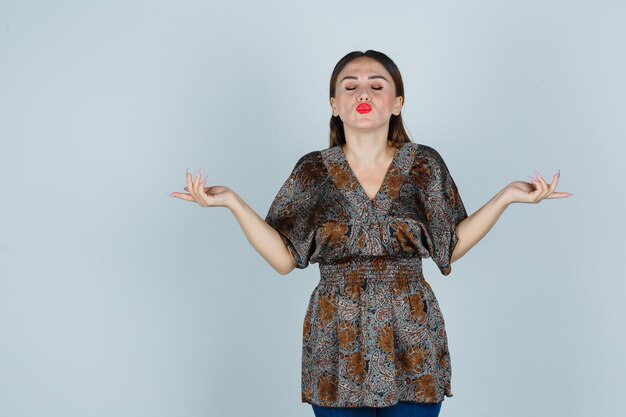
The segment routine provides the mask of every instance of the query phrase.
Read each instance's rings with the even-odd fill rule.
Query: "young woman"
[[[310,263],[319,263],[321,279],[311,296],[304,322],[302,357],[302,401],[311,404],[316,416],[437,416],[445,396],[451,397],[451,365],[443,316],[434,293],[422,273],[422,258],[431,257],[444,276],[450,274],[452,264],[483,238],[511,203],[537,203],[545,199],[569,197],[569,193],[555,191],[558,181],[558,173],[549,185],[539,174],[530,182],[512,181],[476,212],[468,216],[454,181],[441,155],[433,147],[412,142],[404,129],[401,114],[404,97],[403,80],[395,63],[383,53],[370,50],[350,52],[337,63],[330,79],[330,147],[310,152],[300,158],[274,199],[264,221],[233,191],[223,186],[204,187],[207,180],[187,173],[187,193],[171,193],[176,197],[207,207],[229,207],[251,244],[279,274],[286,275],[295,268],[305,269]]]

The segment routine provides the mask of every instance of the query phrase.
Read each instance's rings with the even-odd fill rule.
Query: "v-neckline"
[[[391,172],[401,148],[394,147],[394,154],[388,166],[382,181],[377,191],[371,200],[364,188],[352,169],[342,148],[342,145],[338,145],[339,150],[342,160],[346,167],[349,174],[354,180],[361,193],[369,202],[373,204],[377,199],[381,193],[384,187],[387,182]]]

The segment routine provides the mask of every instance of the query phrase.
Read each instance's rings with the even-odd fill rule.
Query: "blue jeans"
[[[358,407],[354,408],[344,407],[337,408],[320,406],[311,404],[316,417],[438,417],[443,401],[438,403],[422,403],[400,402],[392,406],[386,407]]]

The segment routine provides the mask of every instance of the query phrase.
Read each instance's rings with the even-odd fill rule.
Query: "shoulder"
[[[422,170],[426,169],[436,175],[448,173],[448,167],[441,153],[434,148],[430,146],[422,144],[417,144],[415,156],[412,168],[415,169]]]
[[[315,150],[307,153],[301,156],[297,161],[293,169],[306,169],[321,163],[322,161],[321,155],[321,151]]]
[[[421,187],[427,188],[436,185],[449,178],[450,173],[445,161],[440,152],[433,147],[423,144],[415,144],[414,149],[415,155],[409,171],[409,175],[412,181]]]
[[[294,181],[298,182],[299,186],[308,189],[319,187],[327,178],[326,170],[323,161],[321,150],[314,150],[302,155],[296,162],[291,175]]]
[[[443,163],[443,158],[439,152],[434,148],[428,145],[415,143],[413,147],[415,151],[415,161],[420,164],[428,163],[437,165]]]

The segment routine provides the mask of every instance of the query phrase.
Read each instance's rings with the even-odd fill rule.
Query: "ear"
[[[331,97],[330,100],[331,109],[333,116],[338,116],[335,113],[335,102],[334,97]]]
[[[396,97],[394,109],[393,114],[397,116],[400,114],[403,104],[403,97],[401,96],[397,96],[399,97]]]

